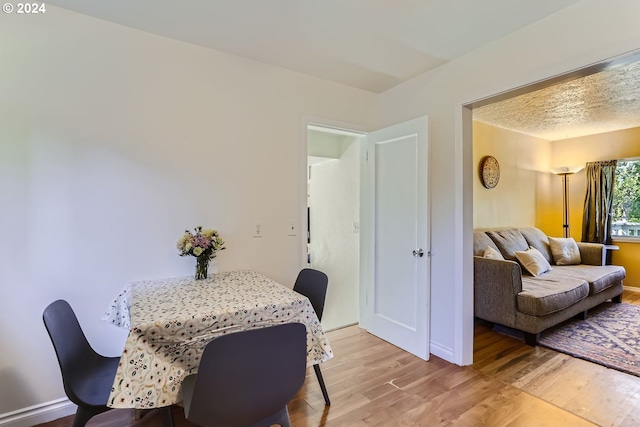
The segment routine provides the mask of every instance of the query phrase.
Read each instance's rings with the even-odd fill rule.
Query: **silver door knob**
[[[413,256],[416,257],[422,257],[424,254],[422,249],[420,248],[416,250],[413,250]]]

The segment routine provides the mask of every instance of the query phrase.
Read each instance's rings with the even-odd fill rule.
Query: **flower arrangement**
[[[195,279],[206,279],[208,275],[208,267],[210,260],[216,257],[216,252],[225,249],[225,243],[219,235],[217,230],[209,229],[203,229],[201,225],[194,228],[194,233],[188,230],[179,238],[176,246],[180,252],[180,256],[193,256],[197,258]]]

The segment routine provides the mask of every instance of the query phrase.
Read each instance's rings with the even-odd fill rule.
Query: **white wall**
[[[120,354],[126,333],[99,320],[108,303],[131,280],[194,274],[194,258],[180,258],[174,245],[184,229],[200,225],[217,228],[229,247],[214,261],[214,270],[253,269],[291,287],[302,264],[302,235],[287,237],[287,225],[292,218],[302,225],[299,180],[303,116],[309,115],[373,127],[376,95],[90,18],[47,5],[46,16],[3,15],[0,20],[0,290],[0,424],[13,412],[65,396],[52,347],[40,318],[45,305],[57,298],[67,298],[76,310],[90,340],[98,350],[110,355]],[[261,221],[264,234],[261,239],[252,238],[252,225]]]
[[[351,138],[352,142],[339,159],[334,159],[311,166],[311,177],[309,185],[309,195],[311,242],[310,246],[311,266],[326,273],[330,277],[322,323],[323,328],[329,330],[359,322],[359,234],[353,232],[353,224],[360,221],[360,161],[361,143],[360,138]]]
[[[473,224],[473,179],[478,166],[473,164],[470,125],[464,127],[462,105],[640,48],[640,26],[635,22],[640,13],[640,2],[624,0],[585,0],[499,40],[484,46],[460,58],[380,95],[379,126],[385,126],[423,115],[429,115],[431,150],[430,160],[432,225],[432,287],[431,291],[432,313],[431,349],[433,353],[460,363],[472,363],[473,307],[471,240]]]

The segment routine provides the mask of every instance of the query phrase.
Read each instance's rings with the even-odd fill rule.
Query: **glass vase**
[[[195,279],[198,280],[206,279],[208,276],[208,270],[210,258],[205,256],[196,257],[197,263],[196,261]]]

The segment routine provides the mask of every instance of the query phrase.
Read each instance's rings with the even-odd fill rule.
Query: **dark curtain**
[[[582,239],[583,242],[591,242],[596,243],[611,244],[611,229],[614,179],[617,160],[612,160],[608,161],[593,162],[587,163],[586,176],[586,192],[584,205]]]

